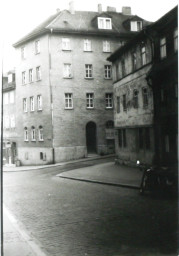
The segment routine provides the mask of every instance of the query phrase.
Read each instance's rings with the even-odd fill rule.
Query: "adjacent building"
[[[12,165],[10,164],[15,164],[17,151],[16,148],[17,138],[16,117],[16,88],[15,75],[15,71],[13,70],[6,73],[8,74],[3,77],[3,164],[7,164]]]
[[[177,22],[178,8],[176,7],[154,23],[145,28],[137,35],[122,47],[116,50],[108,59],[113,64],[114,96],[114,113],[115,135],[117,162],[127,164],[135,164],[138,159],[145,164],[150,164],[154,162],[159,164],[166,165],[177,163],[177,155],[178,127],[177,123],[178,109],[178,34]]]
[[[111,53],[123,45],[149,23],[137,16],[131,15],[131,9],[128,7],[124,7],[121,13],[116,12],[116,8],[108,7],[106,12],[102,12],[102,5],[98,5],[98,12],[93,12],[75,11],[73,3],[71,1],[69,10],[59,11],[23,38],[14,44],[18,54],[19,58],[16,70],[16,103],[18,130],[18,143],[17,152],[18,158],[23,165],[40,164],[52,163],[85,157],[90,153],[105,154],[114,153],[115,149],[114,143],[113,100],[112,71],[111,63],[106,60]]]

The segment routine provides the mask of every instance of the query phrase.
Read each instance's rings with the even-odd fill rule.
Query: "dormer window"
[[[141,31],[142,29],[142,21],[131,21],[130,25],[131,23],[131,31]]]
[[[98,28],[101,29],[112,29],[111,18],[98,17]]]

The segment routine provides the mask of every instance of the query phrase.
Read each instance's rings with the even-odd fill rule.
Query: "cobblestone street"
[[[141,197],[137,190],[99,184],[64,179],[55,176],[63,171],[106,162],[111,160],[99,160],[88,163],[79,163],[68,165],[30,171],[18,172],[15,173],[11,172],[4,173],[4,204],[18,220],[22,222],[29,234],[37,240],[45,254],[49,256],[104,256],[139,255],[143,256],[152,255],[177,255],[176,249],[177,247],[177,200],[171,200],[152,198],[147,196]]]

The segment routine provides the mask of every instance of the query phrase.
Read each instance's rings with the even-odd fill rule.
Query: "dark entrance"
[[[93,122],[89,122],[88,124],[87,122],[86,129],[86,141],[87,149],[88,153],[96,153],[96,124]]]

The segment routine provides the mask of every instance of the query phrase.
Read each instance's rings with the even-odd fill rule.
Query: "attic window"
[[[101,29],[112,29],[111,18],[108,18],[98,17],[98,28]]]
[[[142,21],[131,21],[131,31],[141,31],[142,29]]]

